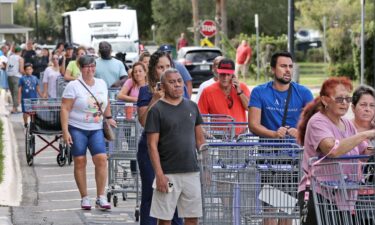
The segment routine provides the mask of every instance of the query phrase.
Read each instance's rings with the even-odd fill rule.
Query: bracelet
[[[242,89],[241,91],[236,94],[239,95],[243,94],[243,93]]]
[[[114,117],[110,116],[107,116],[104,118],[108,119],[112,119]]]

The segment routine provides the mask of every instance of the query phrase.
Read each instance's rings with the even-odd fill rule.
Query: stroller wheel
[[[64,166],[66,163],[66,157],[62,156],[62,155],[60,152],[57,156],[57,162],[60,167]]]

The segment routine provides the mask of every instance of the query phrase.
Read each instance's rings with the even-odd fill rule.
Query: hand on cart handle
[[[73,143],[72,137],[71,136],[69,132],[63,132],[63,139],[68,146],[69,146],[70,148]]]
[[[284,135],[286,135],[288,131],[288,127],[280,127],[279,129],[275,131],[275,136],[276,134],[275,138],[282,138],[286,136]]]

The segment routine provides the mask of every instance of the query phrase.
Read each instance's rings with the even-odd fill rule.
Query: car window
[[[195,62],[200,62],[204,61],[211,62],[218,56],[220,56],[222,55],[220,51],[191,51],[193,52],[188,52],[185,57],[186,59],[186,60],[190,61],[194,63]]]

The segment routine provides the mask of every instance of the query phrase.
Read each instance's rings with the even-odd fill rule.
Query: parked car
[[[221,56],[223,54],[219,48],[203,47],[182,47],[177,54],[177,60],[185,66],[189,72],[192,78],[193,87],[198,87],[203,82],[213,77],[212,69],[213,61],[217,56]]]

